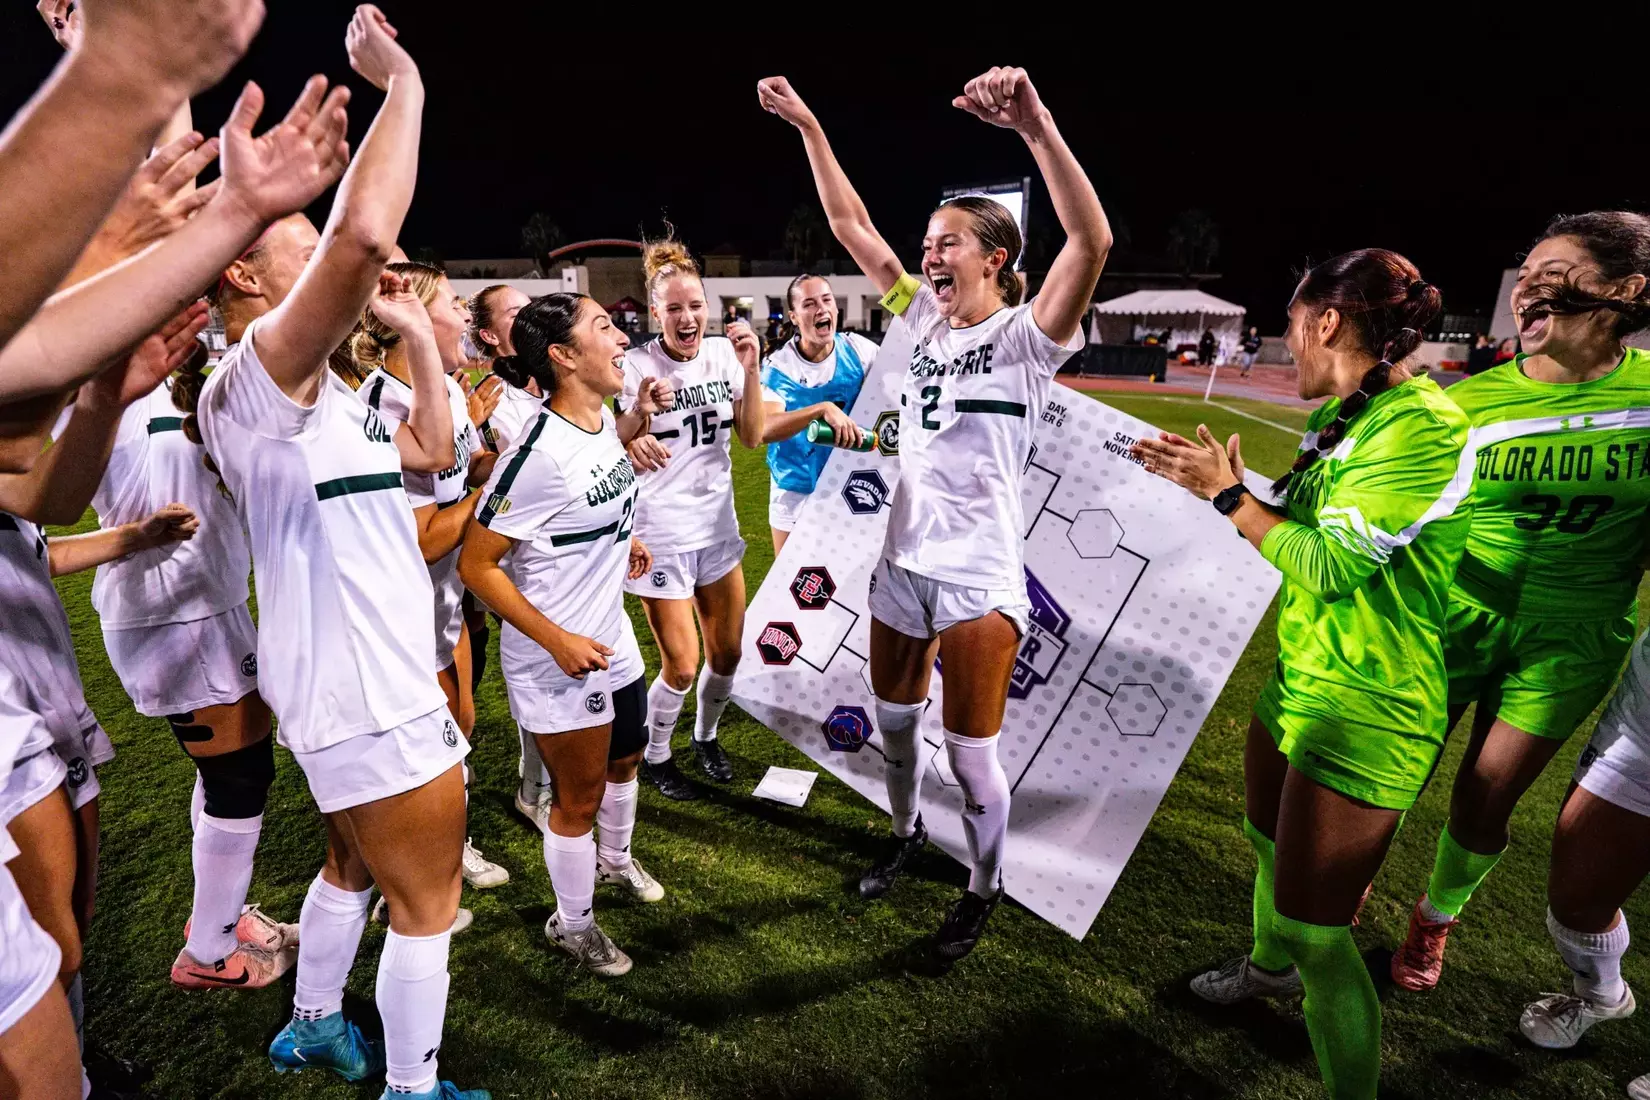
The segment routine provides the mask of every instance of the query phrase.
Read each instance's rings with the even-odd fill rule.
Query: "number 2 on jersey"
[[[936,411],[942,395],[941,386],[926,386],[920,391],[920,395],[924,402],[920,411],[920,427],[929,430],[938,430],[940,426],[937,421],[932,420],[930,415]]]
[[[616,533],[615,542],[623,542],[630,538],[633,524],[633,509],[637,494],[633,493],[626,497],[623,503],[623,514]]]

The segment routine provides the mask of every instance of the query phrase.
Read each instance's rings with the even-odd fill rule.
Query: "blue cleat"
[[[273,1040],[269,1049],[270,1060],[275,1070],[282,1073],[310,1068],[330,1069],[352,1083],[384,1073],[385,1057],[381,1044],[368,1041],[354,1023],[347,1022],[340,1011],[317,1021],[291,1020]]]
[[[461,1090],[450,1081],[440,1081],[435,1089],[424,1093],[414,1094],[394,1092],[387,1088],[383,1094],[381,1100],[491,1100],[491,1093],[485,1089]]]

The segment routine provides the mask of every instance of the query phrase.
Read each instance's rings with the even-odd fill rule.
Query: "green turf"
[[[1259,1005],[1221,1011],[1198,1007],[1184,990],[1188,975],[1247,949],[1252,855],[1240,832],[1242,730],[1275,648],[1269,616],[1237,669],[1092,933],[1080,944],[1012,904],[1000,909],[980,949],[943,979],[908,964],[910,944],[933,928],[965,876],[951,859],[930,852],[886,901],[868,907],[845,889],[886,835],[885,815],[824,774],[801,811],[752,800],[748,793],[767,765],[814,766],[778,738],[731,709],[722,734],[737,767],[733,788],[707,801],[676,805],[645,789],[634,848],[669,892],[651,908],[599,894],[601,923],[636,958],[636,970],[616,982],[579,974],[542,942],[551,900],[538,835],[511,810],[518,750],[494,656],[480,694],[471,824],[477,845],[514,875],[502,889],[465,893],[477,924],[454,942],[443,1073],[502,1097],[1229,1097],[1286,1098],[1322,1095],[1297,1007]],[[180,993],[166,979],[191,899],[187,810],[193,773],[162,723],[135,716],[107,665],[83,576],[63,582],[90,701],[122,753],[103,773],[105,826],[99,913],[87,954],[89,1031],[104,1047],[153,1069],[149,1097],[364,1097],[378,1092],[317,1075],[276,1077],[262,1052],[290,1012],[291,982],[252,993]],[[1645,1026],[1636,1021],[1596,1029],[1575,1058],[1534,1051],[1516,1036],[1517,1013],[1527,1000],[1567,979],[1543,927],[1544,879],[1551,822],[1581,740],[1565,750],[1517,814],[1512,849],[1469,908],[1440,988],[1428,995],[1384,993],[1386,1097],[1619,1097],[1627,1080],[1650,1068]],[[251,898],[291,921],[323,856],[324,837],[298,770],[282,751]],[[1424,880],[1448,796],[1440,783],[1411,812],[1355,935],[1374,957],[1396,945]],[[1290,434],[1193,400],[1115,396],[1117,407],[1184,434],[1204,418],[1218,434],[1242,431],[1250,463],[1275,475],[1295,449]],[[758,453],[739,451],[735,461],[751,591],[770,564],[764,471]],[[369,927],[350,985],[350,1012],[369,1021],[380,929]],[[1234,401],[1221,403],[1288,425],[1302,421],[1301,411]],[[1626,964],[1630,981],[1650,980],[1636,954]],[[651,667],[656,656],[636,615]]]

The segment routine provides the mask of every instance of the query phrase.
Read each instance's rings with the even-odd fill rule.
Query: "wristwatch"
[[[1240,505],[1244,496],[1252,494],[1245,484],[1238,483],[1216,494],[1211,501],[1216,510],[1224,516],[1230,516]]]

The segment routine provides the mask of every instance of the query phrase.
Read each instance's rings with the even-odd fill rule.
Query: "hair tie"
[[[1407,288],[1406,297],[1411,299],[1421,297],[1431,286],[1424,280],[1419,279],[1412,282]]]

